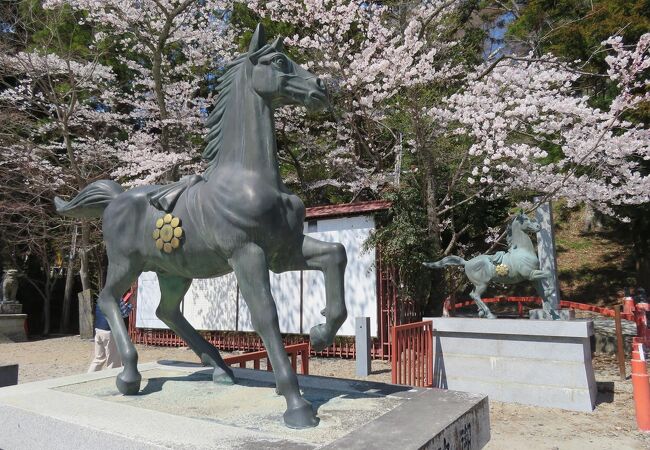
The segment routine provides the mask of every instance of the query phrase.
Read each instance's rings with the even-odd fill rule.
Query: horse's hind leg
[[[477,305],[479,309],[479,316],[483,316],[492,319],[497,318],[490,310],[486,304],[482,301],[481,297],[487,288],[487,284],[480,284],[474,284],[474,290],[470,293],[470,297],[474,300]]]
[[[158,274],[158,280],[161,292],[161,300],[156,315],[185,341],[201,360],[205,364],[214,367],[213,382],[236,382],[232,369],[226,365],[217,349],[205,340],[183,316],[179,307],[181,302],[191,283],[191,279],[173,276]]]
[[[128,289],[137,276],[139,272],[131,270],[128,262],[117,261],[109,258],[109,263],[106,283],[99,296],[98,303],[109,324],[124,366],[123,371],[117,376],[116,383],[118,390],[125,395],[133,395],[139,392],[141,380],[141,376],[137,369],[138,354],[128,334],[119,305],[122,296]]]
[[[326,296],[326,307],[323,313],[327,323],[314,326],[310,332],[310,340],[315,350],[319,351],[332,344],[337,331],[345,321],[347,316],[344,293],[344,276],[347,260],[345,249],[341,244],[320,241],[305,235],[302,249],[306,266],[301,268],[322,271],[324,275]]]
[[[316,426],[318,422],[314,414],[310,403],[301,396],[298,386],[297,377],[290,364],[284,348],[278,320],[277,309],[270,290],[269,269],[265,254],[261,248],[252,243],[238,250],[229,260],[237,278],[241,292],[250,310],[253,326],[263,340],[273,368],[277,389],[285,398],[287,405],[287,409],[283,416],[286,425],[293,428],[303,428]]]

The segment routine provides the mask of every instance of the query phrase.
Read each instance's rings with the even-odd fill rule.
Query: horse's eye
[[[272,60],[273,64],[274,64],[280,68],[285,68],[286,66],[286,59],[282,57],[277,57]]]

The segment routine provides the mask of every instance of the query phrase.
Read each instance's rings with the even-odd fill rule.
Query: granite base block
[[[143,380],[141,394],[134,396],[122,396],[115,387],[115,377],[121,369],[114,369],[88,374],[24,384],[0,389],[0,448],[24,449],[43,448],[53,449],[86,448],[111,449],[314,449],[345,450],[377,448],[405,449],[480,449],[490,440],[488,400],[485,395],[313,376],[298,376],[301,389],[317,411],[320,422],[317,427],[303,430],[291,430],[283,424],[282,415],[286,406],[284,398],[275,394],[273,373],[234,368],[239,383],[233,386],[214,384],[211,379],[211,371],[191,363],[161,362],[139,365]]]
[[[27,318],[27,314],[0,314],[0,335],[1,335],[14,342],[23,342],[27,340],[27,336],[25,330],[25,322]]]
[[[434,386],[447,389],[485,394],[492,400],[580,411],[592,411],[595,405],[597,390],[592,363],[590,340],[594,333],[592,322],[583,320],[563,321],[497,319],[433,318],[434,336]]]

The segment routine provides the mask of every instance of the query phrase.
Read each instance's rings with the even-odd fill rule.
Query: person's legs
[[[103,366],[106,361],[107,357],[105,349],[105,341],[106,333],[111,333],[104,330],[99,329],[95,329],[95,333],[94,358],[91,363],[87,373],[90,373],[102,370]]]
[[[122,367],[122,361],[113,336],[110,331],[107,337],[106,350],[106,367],[111,368]]]

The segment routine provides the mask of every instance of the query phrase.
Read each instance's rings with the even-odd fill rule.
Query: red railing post
[[[433,354],[432,349],[432,321],[421,322],[402,325],[394,325],[391,329],[391,369],[391,379],[393,384],[405,384],[423,387],[432,387]]]
[[[391,382],[394,384],[398,384],[398,378],[397,374],[398,366],[397,361],[398,363],[397,339],[397,329],[395,324],[391,329]]]

